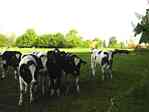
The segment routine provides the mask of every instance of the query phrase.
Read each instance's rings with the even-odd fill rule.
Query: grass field
[[[97,70],[96,77],[94,80],[89,79],[91,75],[90,64],[90,56],[89,49],[67,49],[66,51],[72,52],[77,54],[81,57],[88,62],[87,64],[82,66],[81,70],[80,81],[80,90],[81,88],[80,94],[71,94],[67,96],[53,97],[46,95],[45,97],[41,98],[32,104],[30,108],[30,112],[140,112],[140,111],[144,112],[148,112],[149,108],[148,109],[149,103],[148,105],[149,97],[149,87],[148,89],[149,81],[148,83],[149,78],[148,73],[149,75],[149,62],[148,64],[149,51],[133,51],[128,55],[125,56],[121,55],[115,55],[114,59],[113,68],[113,79],[109,80],[101,81],[101,74],[100,70]],[[26,106],[18,107],[17,104],[19,99],[18,84],[14,79],[12,72],[11,74],[12,69],[10,67],[10,71],[8,74],[8,79],[0,80],[0,112],[27,112]],[[20,50],[24,53],[32,52],[33,50],[40,51],[46,51],[50,49],[14,49],[16,50]],[[111,101],[112,98],[112,103]]]

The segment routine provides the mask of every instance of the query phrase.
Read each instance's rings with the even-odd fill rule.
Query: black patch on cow
[[[20,75],[27,84],[31,83],[32,79],[32,77],[31,73],[29,69],[29,65],[25,64],[22,64],[20,67]]]
[[[104,64],[110,64],[108,58],[109,57],[103,57],[101,63],[102,67]]]
[[[98,55],[99,54],[103,51],[98,51]]]
[[[105,52],[102,52],[108,57],[109,57],[109,53]]]
[[[45,67],[43,67],[41,59],[36,56],[37,55],[31,54],[36,61],[37,63],[37,68],[39,69],[43,69]]]
[[[6,60],[6,65],[13,66],[14,67],[18,66],[21,59],[21,55],[23,54],[17,51],[5,51],[2,55],[3,60]],[[18,59],[16,56],[18,53],[20,55]]]

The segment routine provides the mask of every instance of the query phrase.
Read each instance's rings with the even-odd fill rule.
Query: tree
[[[52,36],[53,42],[55,47],[64,48],[65,46],[66,41],[63,34],[58,32],[58,33],[53,34]]]
[[[0,35],[0,47],[6,47],[8,44],[8,40],[5,35],[1,34]]]
[[[103,39],[102,46],[104,48],[108,47],[106,45],[106,41],[104,40]]]
[[[147,43],[149,42],[149,9],[146,9],[146,13],[145,16],[142,16],[141,22],[137,24],[137,25],[134,29],[135,36],[142,33],[139,43],[144,43],[142,42]]]
[[[37,41],[38,37],[36,33],[33,29],[30,29],[26,30],[26,31],[23,35],[19,36],[16,40],[16,46],[21,47],[35,47],[37,45],[38,41],[38,39]]]
[[[81,45],[81,38],[78,33],[77,30],[73,29],[71,30],[67,33],[65,39],[66,37],[67,45],[65,46],[70,47],[80,47]]]
[[[8,38],[8,47],[14,47],[15,45],[16,38],[16,34],[15,33],[11,33],[7,36]]]
[[[52,35],[50,34],[44,34],[39,36],[37,37],[39,37],[38,46],[39,47],[40,47],[44,48],[45,46],[45,48],[50,47],[51,47],[50,41],[52,37]]]
[[[109,39],[109,43],[108,47],[113,48],[115,48],[117,45],[117,40],[115,36],[114,36]]]

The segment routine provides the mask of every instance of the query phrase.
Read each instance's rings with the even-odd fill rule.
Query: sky
[[[88,39],[92,39],[96,37],[104,38],[106,39],[112,36],[116,36],[120,40],[125,40],[130,38],[133,34],[133,28],[131,23],[133,22],[135,26],[138,20],[133,12],[137,12],[143,15],[147,5],[147,0],[0,0],[0,33],[5,33],[5,34],[9,33],[14,32],[18,35],[20,35],[25,32],[29,28],[34,28],[37,33],[39,34],[55,32],[60,32],[65,33],[72,29],[76,29],[83,38]]]

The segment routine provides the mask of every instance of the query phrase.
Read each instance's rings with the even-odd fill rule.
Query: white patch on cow
[[[6,64],[6,60],[4,60],[0,62],[3,64]]]
[[[33,64],[29,66],[30,72],[31,70],[32,78],[32,83],[36,82],[34,75],[36,68]]]
[[[16,58],[19,59],[20,55],[21,54],[16,54]]]
[[[17,73],[18,73],[16,69],[14,72],[15,77],[14,75],[14,77],[17,81]]]
[[[28,55],[24,57],[23,57],[20,62],[19,65],[19,66],[23,64],[27,64],[28,61],[33,61],[37,66],[37,63],[33,56],[29,55]]]
[[[46,70],[46,68],[47,56],[41,56],[42,65],[43,65]]]
[[[4,72],[2,72],[2,79],[4,79],[6,77]]]
[[[79,84],[79,77],[76,77],[75,81],[76,85],[76,90],[79,94],[80,91],[80,88],[78,82]]]
[[[79,58],[75,57],[74,60],[76,66],[79,64],[80,60]]]
[[[33,89],[33,84],[31,84],[29,88],[30,90],[30,102],[31,104],[34,99],[33,96],[32,87]],[[28,84],[28,86],[29,86],[29,85]]]
[[[76,89],[78,93],[80,92],[80,88],[78,84]]]
[[[20,92],[20,96],[18,105],[21,106],[23,102],[23,92],[25,92],[26,94],[27,90],[27,86],[28,86],[26,82],[23,80],[21,76],[19,76],[19,80]]]
[[[54,86],[56,83],[57,79],[54,79]]]
[[[79,80],[79,77],[76,77],[75,83],[78,84]]]
[[[112,58],[112,51],[108,51],[109,56],[108,59],[109,60],[113,59]]]

